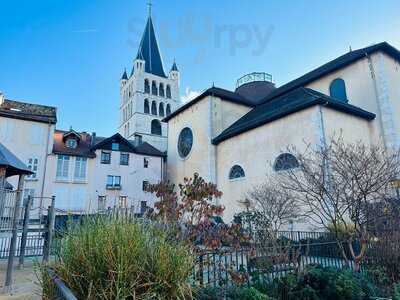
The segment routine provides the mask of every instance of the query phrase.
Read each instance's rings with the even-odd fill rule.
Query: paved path
[[[34,269],[34,259],[26,259],[26,263],[24,269],[20,270],[17,266],[14,268],[13,277],[13,287],[10,293],[4,294],[3,290],[5,279],[7,260],[0,260],[0,300],[15,300],[20,299],[33,300],[37,300],[41,299],[41,290]]]

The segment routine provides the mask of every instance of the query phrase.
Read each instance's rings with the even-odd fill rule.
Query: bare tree
[[[300,211],[298,202],[290,191],[285,189],[281,189],[279,185],[271,179],[255,187],[246,194],[248,200],[249,200],[251,209],[259,215],[259,219],[262,219],[262,227],[266,229],[272,233],[276,233],[284,227],[297,220],[300,218]]]
[[[306,216],[315,223],[327,229],[333,230],[341,248],[345,261],[349,261],[342,241],[345,241],[355,265],[356,270],[358,270],[365,255],[371,236],[368,226],[386,215],[387,209],[376,209],[371,214],[370,204],[378,202],[383,203],[378,207],[385,207],[385,203],[394,196],[391,184],[399,174],[399,152],[391,151],[380,145],[366,145],[361,142],[351,143],[345,143],[342,137],[332,138],[328,146],[317,149],[309,146],[303,154],[293,147],[290,150],[297,158],[300,167],[282,172],[278,177],[282,188],[294,194],[300,202]],[[361,247],[354,247],[354,241],[358,242]]]

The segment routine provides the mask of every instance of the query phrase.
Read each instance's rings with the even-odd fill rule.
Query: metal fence
[[[192,277],[193,284],[203,286],[209,285],[216,286],[229,285],[238,280],[250,281],[256,277],[264,281],[269,281],[286,275],[291,272],[304,269],[307,265],[316,264],[326,267],[341,268],[348,267],[352,268],[354,263],[347,264],[342,257],[340,250],[336,242],[331,242],[302,244],[296,243],[284,246],[273,247],[262,249],[247,248],[239,249],[226,249],[216,252],[207,252],[199,254],[196,259]]]
[[[42,229],[29,229],[27,235],[26,239],[25,254],[24,252],[25,257],[42,256],[43,254],[43,250],[45,235],[45,231]],[[0,233],[0,259],[4,259],[8,257],[10,252],[10,248],[12,236],[11,233],[2,232],[4,233]],[[14,256],[19,257],[21,253],[22,233],[23,232],[19,232],[17,238],[17,246],[15,251]]]

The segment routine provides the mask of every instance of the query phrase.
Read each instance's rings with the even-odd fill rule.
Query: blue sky
[[[385,41],[400,49],[400,4],[399,0],[387,1],[277,1],[254,0],[250,1],[226,0],[213,1],[153,0],[153,17],[166,71],[168,72],[175,57],[181,73],[181,94],[185,95],[189,91],[201,91],[213,84],[234,90],[236,80],[245,73],[256,71],[265,71],[271,73],[277,85],[281,85],[326,62],[348,51],[350,45],[354,49]],[[118,124],[119,79],[125,67],[130,71],[147,15],[146,1],[130,0],[34,0],[0,0],[0,90],[4,92],[7,98],[58,107],[58,128],[66,129],[70,126],[77,130],[94,131],[101,135],[110,135],[116,132]]]

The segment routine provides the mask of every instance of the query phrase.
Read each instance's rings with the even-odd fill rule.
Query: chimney
[[[2,105],[3,104],[5,99],[5,95],[0,91],[0,105]]]
[[[96,137],[96,133],[94,132],[92,132],[91,146],[93,147],[95,144]]]
[[[134,146],[136,147],[140,145],[141,143],[142,145],[142,136],[138,134],[135,134],[134,137]]]

